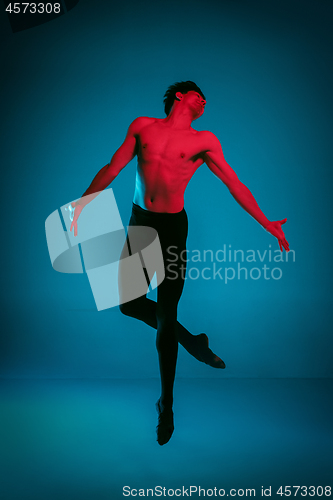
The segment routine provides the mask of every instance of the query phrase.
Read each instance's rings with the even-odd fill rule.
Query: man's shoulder
[[[202,142],[204,142],[207,147],[219,144],[219,141],[215,134],[207,130],[202,130],[204,131],[195,131],[197,132],[197,136],[198,140],[200,138]]]
[[[157,120],[156,118],[144,116],[142,116],[137,118],[131,123],[130,127],[134,134],[135,132],[135,134],[139,133],[142,128],[148,125],[155,123]]]
[[[210,140],[216,140],[217,138],[213,132],[207,130],[203,130],[203,131],[198,132],[201,136],[202,137],[206,138]]]

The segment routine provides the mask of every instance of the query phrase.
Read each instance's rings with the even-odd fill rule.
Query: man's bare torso
[[[143,125],[137,135],[137,156],[138,160],[135,190],[133,201],[144,209],[155,212],[164,212],[173,213],[180,212],[184,206],[184,193],[189,181],[198,167],[204,163],[203,157],[205,148],[205,132],[198,132],[191,128],[187,130],[173,128],[162,119],[148,118],[143,118]]]

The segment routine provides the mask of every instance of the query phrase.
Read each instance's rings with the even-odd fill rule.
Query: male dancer
[[[152,301],[145,296],[120,305],[121,312],[143,321],[157,330],[156,345],[158,353],[161,379],[161,396],[156,405],[159,417],[157,428],[157,442],[162,445],[169,441],[174,429],[173,420],[173,390],[179,341],[187,351],[199,360],[217,368],[225,368],[225,363],[208,348],[208,337],[204,334],[193,336],[177,320],[177,308],[184,284],[184,274],[179,268],[187,263],[182,261],[181,256],[185,254],[188,225],[187,215],[184,206],[184,192],[193,174],[205,162],[212,171],[228,188],[231,194],[242,207],[269,232],[278,239],[280,249],[289,251],[289,246],[281,226],[287,219],[276,221],[269,221],[261,210],[248,188],[240,182],[236,174],[225,160],[220,143],[214,134],[208,131],[197,131],[192,128],[192,122],[203,114],[206,102],[204,95],[198,86],[192,81],[174,83],[169,87],[164,97],[166,118],[162,119],[146,117],[140,117],[134,120],[129,128],[124,142],[116,152],[109,163],[100,170],[83,196],[75,205],[75,212],[71,227],[77,236],[77,220],[84,206],[88,202],[84,196],[99,192],[106,188],[126,165],[136,156],[138,160],[132,212],[129,225],[146,226],[155,228],[159,236],[165,265],[165,278],[157,290],[157,302]],[[119,265],[119,283],[120,299],[126,285],[122,280],[122,258]],[[168,261],[173,264],[171,273],[168,265]],[[176,263],[174,257],[177,253]]]

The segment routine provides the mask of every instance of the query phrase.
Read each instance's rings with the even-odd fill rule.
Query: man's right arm
[[[77,236],[77,221],[83,208],[113,181],[119,173],[134,157],[137,153],[137,137],[142,127],[151,123],[152,119],[145,117],[139,117],[132,122],[129,128],[125,139],[123,143],[113,156],[109,164],[105,165],[97,174],[89,187],[77,202],[73,202],[72,205],[75,209],[70,231],[74,228],[74,236]]]
[[[87,204],[101,191],[108,187],[110,184],[117,176],[124,167],[133,159],[136,154],[137,139],[137,135],[145,119],[144,117],[140,117],[135,120],[130,125],[124,142],[114,154],[109,164],[105,165],[97,174],[87,190],[85,191],[80,200],[76,201],[75,208],[79,205],[83,208]],[[95,196],[90,196],[87,199],[87,195],[91,195],[95,193]]]

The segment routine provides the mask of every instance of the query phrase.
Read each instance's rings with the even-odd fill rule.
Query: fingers
[[[74,227],[74,237],[78,236],[77,235],[77,222],[74,220],[73,219],[70,229],[70,233]]]
[[[285,252],[289,252],[289,244],[285,238],[283,239],[278,239],[279,244],[281,252],[283,252],[283,248],[287,251]]]
[[[285,238],[284,239],[283,244],[286,251],[289,252],[289,244]]]

